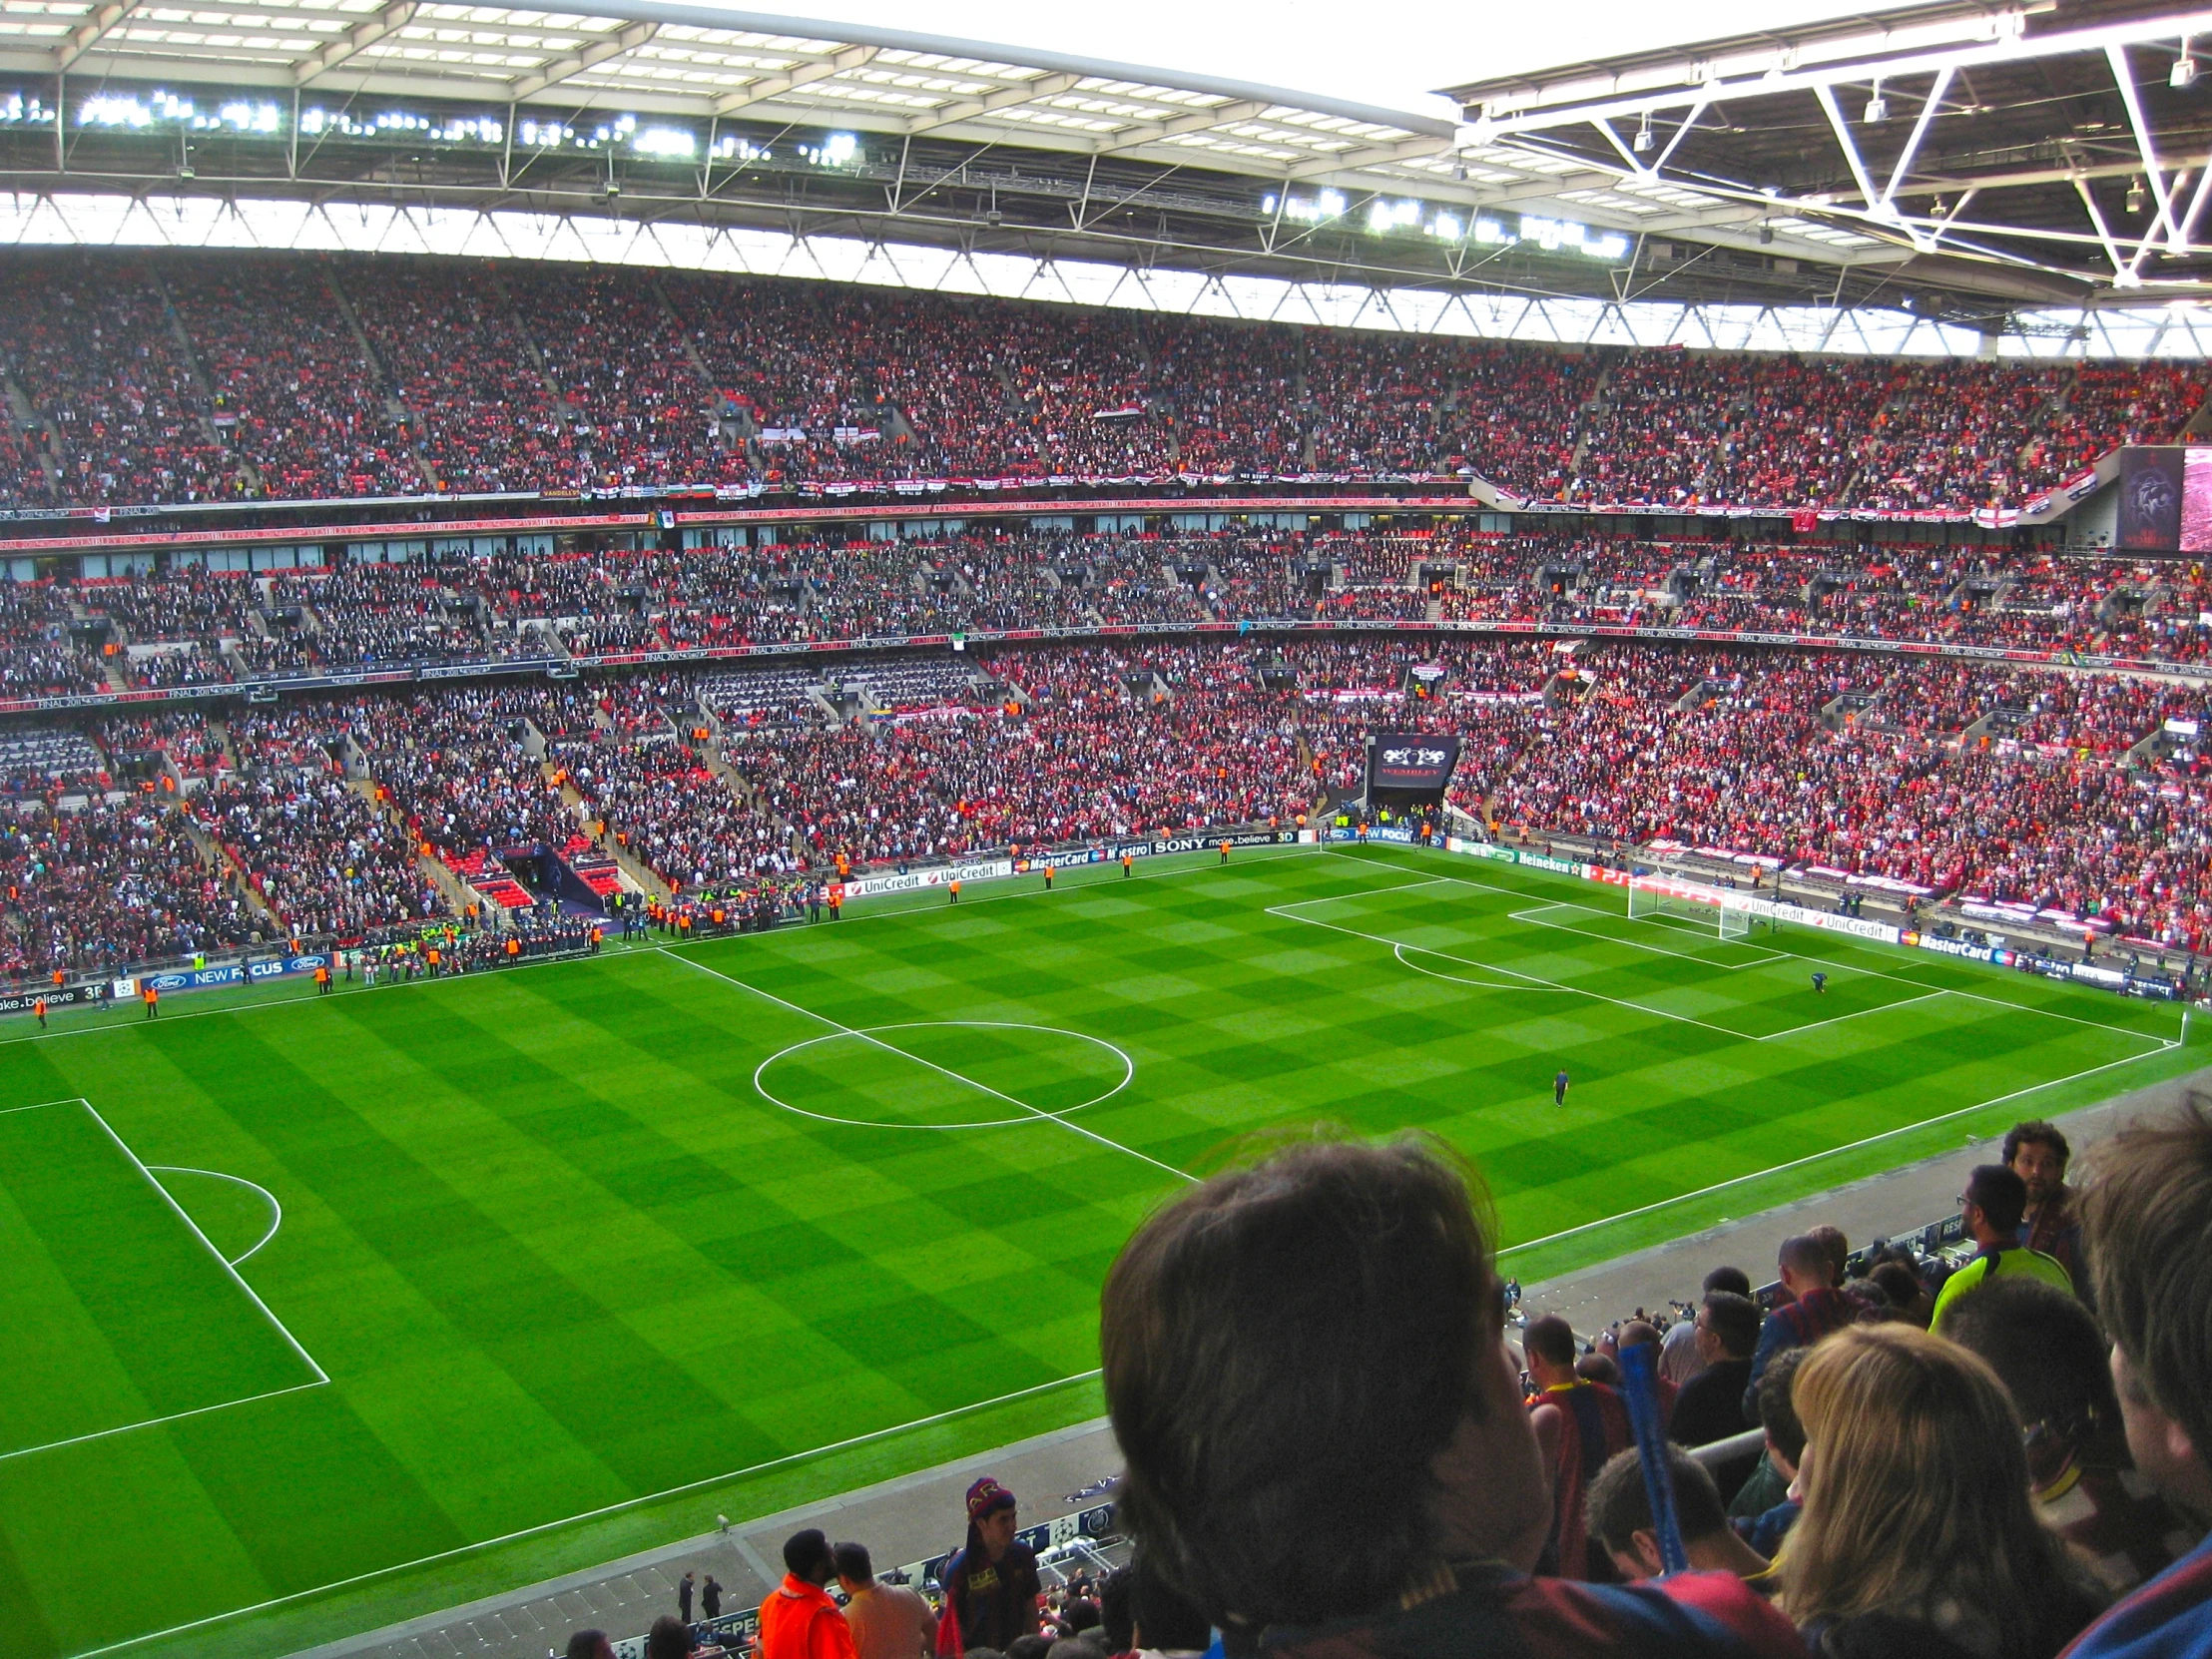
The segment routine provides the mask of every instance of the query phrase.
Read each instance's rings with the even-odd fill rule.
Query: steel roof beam
[[[1189,133],[1209,130],[1256,118],[1276,106],[1255,101],[1228,103],[1158,122],[1137,125],[1100,138],[1089,149],[1092,155],[1107,155]]]
[[[1939,109],[1955,70],[1947,66],[1937,72],[1932,88],[1923,104],[1907,143],[1897,160],[1877,206],[1878,211],[1891,211],[1898,192],[1908,175],[1912,164],[1922,145],[1932,121]]]
[[[1986,40],[1915,51],[1876,52],[1808,69],[1785,67],[1779,54],[1771,67],[1731,78],[1712,72],[1712,65],[1690,62],[1676,83],[1640,91],[1569,97],[1531,107],[1502,96],[1468,109],[1468,118],[1492,137],[1584,124],[1594,119],[1620,119],[1706,102],[1749,101],[1883,79],[2066,56],[2100,53],[2110,46],[2176,39],[2182,35],[2212,33],[2212,10],[2198,10],[2038,35],[1999,31]],[[1990,18],[1992,26],[2002,23],[2007,13]],[[2022,21],[2013,13],[2012,28]]]
[[[644,45],[659,33],[661,25],[653,22],[632,23],[611,35],[603,37],[567,56],[554,60],[535,73],[515,79],[508,86],[506,96],[511,103],[524,102],[560,83]]]
[[[56,74],[65,72],[135,9],[139,0],[106,0],[99,5],[53,49],[49,70]]]
[[[870,45],[852,45],[841,48],[828,57],[794,65],[790,69],[755,81],[715,101],[710,112],[715,117],[731,116],[790,92],[862,66],[879,55],[880,48]]]
[[[295,85],[304,87],[322,74],[369,46],[404,27],[419,10],[418,0],[392,0],[377,12],[358,22],[338,38],[329,42],[295,64],[292,77]]]
[[[1330,174],[1351,172],[1441,153],[1453,149],[1453,141],[1446,139],[1414,137],[1296,165],[1285,173],[1285,182],[1298,182]]]
[[[909,136],[918,136],[1008,108],[1055,96],[1078,85],[1083,78],[1071,73],[1057,73],[1040,76],[1028,82],[1002,87],[980,97],[948,104],[926,114],[910,118],[903,130]]]

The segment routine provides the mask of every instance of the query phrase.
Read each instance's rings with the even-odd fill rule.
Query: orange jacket
[[[760,1612],[760,1659],[857,1659],[852,1634],[842,1612],[825,1590],[787,1573],[781,1585],[763,1602]]]

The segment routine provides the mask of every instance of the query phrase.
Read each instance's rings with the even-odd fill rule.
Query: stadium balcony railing
[[[316,691],[368,689],[434,681],[494,680],[529,675],[567,677],[578,671],[677,668],[691,665],[832,659],[840,654],[914,652],[1026,643],[1106,644],[1142,638],[1238,638],[1254,633],[1295,636],[1403,634],[1438,638],[1579,639],[1848,652],[1882,657],[2204,678],[2212,669],[2199,662],[1857,635],[1686,628],[1625,623],[1533,620],[1455,621],[1396,618],[1317,618],[1266,614],[1226,620],[1157,621],[994,629],[912,635],[887,634],[667,650],[508,657],[457,662],[442,658],[320,672],[275,674],[208,684],[0,700],[0,715],[199,703]]]

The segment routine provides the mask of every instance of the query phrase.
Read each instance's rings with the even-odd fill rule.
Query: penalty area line
[[[1187,1183],[1198,1184],[1201,1178],[1080,1125],[880,1039],[870,1032],[853,1028],[670,949],[662,952],[672,959],[820,1023],[936,1072],[949,1079],[1000,1100],[1027,1114],[1033,1120],[1052,1124],[1100,1145],[1144,1162]]]
[[[41,1453],[209,1414],[327,1385],[327,1380],[311,1380],[259,1393],[110,1427],[35,1445],[0,1451],[0,1463]]]

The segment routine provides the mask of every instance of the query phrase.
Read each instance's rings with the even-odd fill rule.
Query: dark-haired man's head
[[[2002,1164],[1984,1164],[1974,1167],[1960,1195],[1960,1208],[1967,1232],[1984,1248],[2002,1248],[2015,1244],[2027,1202],[2026,1187],[2018,1175]]]
[[[1781,1472],[1794,1477],[1804,1453],[1806,1434],[1792,1401],[1791,1388],[1796,1372],[1814,1349],[1803,1347],[1782,1351],[1770,1360],[1757,1384],[1756,1400],[1765,1434],[1769,1458]]]
[[[586,1629],[573,1633],[565,1649],[566,1659],[613,1659],[612,1645],[604,1630]]]
[[[1706,1296],[1724,1292],[1749,1298],[1752,1293],[1752,1286],[1748,1274],[1740,1268],[1722,1266],[1707,1272],[1700,1291]]]
[[[1834,1274],[1830,1252],[1819,1238],[1810,1233],[1786,1238],[1778,1250],[1778,1275],[1784,1288],[1792,1299],[1801,1298],[1815,1291],[1833,1288]]]
[[[1580,1356],[1574,1364],[1573,1374],[1578,1381],[1602,1384],[1616,1389],[1624,1385],[1621,1370],[1613,1358],[1600,1352]]]
[[[1910,1267],[1895,1261],[1886,1261],[1877,1265],[1869,1276],[1869,1283],[1879,1287],[1892,1305],[1915,1322],[1926,1324],[1927,1311],[1922,1305],[1926,1299],[1925,1290],[1917,1273]]]
[[[1589,1534],[1603,1545],[1625,1579],[1656,1578],[1664,1569],[1649,1493],[1637,1450],[1629,1448],[1608,1459],[1586,1490],[1586,1517]],[[1680,1532],[1693,1570],[1757,1571],[1766,1563],[1735,1539],[1713,1474],[1682,1448],[1668,1445],[1669,1465]]]
[[[848,1595],[872,1588],[874,1580],[871,1557],[867,1549],[857,1542],[840,1541],[833,1547],[832,1556],[834,1574]]]
[[[2063,1185],[2070,1158],[2070,1147],[2065,1136],[2056,1126],[2044,1120],[2027,1120],[2013,1126],[2006,1134],[2002,1148],[2002,1162],[2021,1177],[2030,1207],[2042,1204],[2055,1195]]]
[[[688,1659],[695,1646],[690,1628],[675,1614],[663,1614],[656,1619],[648,1633],[645,1649],[645,1659]]]
[[[1100,1304],[1105,1394],[1125,1463],[1120,1510],[1145,1558],[1214,1625],[1312,1624],[1388,1609],[1447,1562],[1496,1557],[1525,1568],[1540,1549],[1549,1520],[1548,1485],[1502,1339],[1503,1297],[1471,1173],[1436,1143],[1410,1138],[1382,1146],[1307,1142],[1188,1190],[1142,1225],[1111,1268]]]
[[[825,1586],[835,1571],[834,1553],[825,1533],[819,1529],[809,1528],[796,1533],[787,1539],[783,1549],[784,1562],[789,1573],[802,1582]]]
[[[2096,1290],[2096,1307],[2112,1342],[2110,1370],[2136,1467],[2170,1498],[2199,1514],[2212,1514],[2212,1112],[2195,1097],[2185,1111],[2162,1122],[2125,1131],[2096,1150],[2095,1177],[2083,1197],[2084,1244]]]
[[[1724,1291],[1707,1294],[1696,1316],[1699,1351],[1709,1365],[1727,1360],[1744,1361],[1754,1357],[1763,1320],[1759,1307],[1749,1296]]]
[[[1523,1331],[1521,1344],[1526,1368],[1533,1380],[1544,1387],[1574,1382],[1579,1348],[1570,1324],[1561,1316],[1545,1315],[1529,1322]]]
[[[1946,1309],[1936,1333],[1985,1360],[2004,1384],[2023,1427],[2041,1427],[2072,1445],[2088,1439],[2096,1422],[2116,1417],[2108,1361],[2109,1347],[2088,1310],[2075,1298],[2053,1286],[2021,1276],[2003,1276],[1988,1281],[1970,1296],[1956,1298]]]

